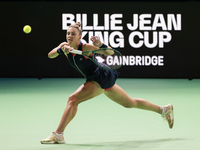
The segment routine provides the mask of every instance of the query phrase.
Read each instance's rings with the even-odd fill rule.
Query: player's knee
[[[79,103],[79,101],[75,96],[71,95],[70,97],[69,95],[68,101],[68,105],[78,105]]]
[[[142,99],[136,98],[138,99],[133,99],[132,103],[133,101],[133,107],[136,108],[140,108],[141,106],[142,104],[143,106],[144,99]]]
[[[139,103],[139,101],[135,99],[132,99],[132,101],[127,102],[121,105],[124,107],[127,108],[137,108]]]

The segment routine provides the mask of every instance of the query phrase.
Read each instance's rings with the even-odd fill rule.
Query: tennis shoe
[[[65,143],[66,139],[65,141],[64,135],[60,136],[58,135],[54,132],[52,132],[50,136],[45,139],[41,140],[41,143],[44,144],[61,144]]]
[[[167,121],[169,125],[169,128],[172,129],[173,128],[174,120],[174,114],[173,105],[171,104],[169,104],[165,106],[162,106],[162,112],[161,117],[162,115],[163,119]]]

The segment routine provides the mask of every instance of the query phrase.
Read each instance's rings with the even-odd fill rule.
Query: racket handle
[[[74,50],[74,49],[69,52],[72,53],[82,55],[82,51],[78,50]]]

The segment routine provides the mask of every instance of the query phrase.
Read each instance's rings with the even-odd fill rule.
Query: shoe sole
[[[171,120],[170,118],[171,121],[171,124],[169,124],[170,129],[172,129],[174,124],[174,111],[173,106],[174,105],[170,104],[169,103],[171,112],[170,115]]]
[[[41,141],[41,144],[64,144],[66,142],[64,141],[55,141],[47,142]]]

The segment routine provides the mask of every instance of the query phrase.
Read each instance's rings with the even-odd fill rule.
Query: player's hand
[[[101,47],[102,43],[98,37],[97,36],[93,36],[89,39],[93,42],[93,45],[97,47]]]
[[[65,54],[69,54],[70,51],[74,49],[73,48],[67,45],[64,45],[62,48],[62,49]]]

